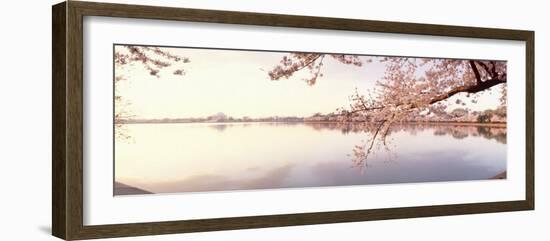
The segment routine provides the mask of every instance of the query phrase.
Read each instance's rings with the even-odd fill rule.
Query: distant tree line
[[[149,123],[223,123],[246,122],[357,122],[378,122],[380,121],[368,115],[356,115],[347,112],[322,114],[323,113],[316,113],[308,117],[284,116],[286,117],[275,116],[269,117],[253,118],[246,116],[238,118],[229,116],[221,112],[207,117],[191,118],[173,118],[151,119],[118,119],[116,124]],[[489,109],[482,111],[472,111],[466,108],[456,108],[449,112],[444,111],[428,115],[416,116],[401,120],[400,122],[452,122],[475,123],[506,123],[506,107],[500,107],[495,109]]]

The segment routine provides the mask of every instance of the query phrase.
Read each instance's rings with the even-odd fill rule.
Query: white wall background
[[[510,2],[498,1],[409,1],[405,0],[365,1],[340,0],[336,1],[302,0],[255,1],[249,0],[218,1],[212,0],[190,1],[147,1],[134,0],[117,2],[145,3],[197,8],[294,14],[381,20],[524,29],[536,31],[536,183],[536,211],[456,216],[308,226],[157,236],[153,237],[124,238],[119,240],[186,240],[190,241],[209,240],[367,240],[418,240],[548,240],[550,235],[547,229],[550,216],[550,165],[547,161],[549,154],[544,134],[549,133],[548,121],[549,111],[545,105],[550,99],[544,91],[550,87],[546,66],[550,66],[550,59],[543,54],[550,54],[550,34],[548,8],[544,1],[527,0]],[[9,1],[4,3],[0,11],[0,164],[0,185],[2,193],[0,200],[0,240],[57,240],[50,235],[51,203],[51,69],[51,5],[58,1]]]

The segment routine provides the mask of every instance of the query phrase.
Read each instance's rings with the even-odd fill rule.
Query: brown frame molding
[[[68,240],[179,233],[237,229],[347,222],[435,216],[529,210],[534,210],[534,31],[408,23],[287,15],[175,8],[72,1],[58,3],[52,7],[52,195],[52,232],[54,236]],[[83,42],[83,16],[101,16],[237,24],[359,31],[475,38],[525,41],[526,45],[526,160],[526,200],[465,204],[341,211],[209,219],[127,224],[102,225],[88,226],[83,225]]]

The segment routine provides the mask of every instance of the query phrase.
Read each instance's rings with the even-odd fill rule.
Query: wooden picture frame
[[[534,35],[531,31],[452,26],[346,19],[206,10],[86,2],[67,1],[53,6],[52,29],[52,97],[53,110],[52,117],[52,231],[54,236],[69,240],[164,234],[301,225],[437,216],[528,210],[534,210]],[[526,114],[525,199],[514,201],[391,208],[290,214],[157,222],[148,223],[116,224],[87,226],[83,224],[83,87],[83,16],[98,16],[217,23],[306,28],[404,34],[444,36],[503,40],[525,41],[526,81]]]

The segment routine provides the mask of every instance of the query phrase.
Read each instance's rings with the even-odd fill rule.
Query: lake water
[[[473,126],[427,125],[396,125],[388,135],[388,150],[382,146],[374,151],[362,165],[354,165],[353,147],[370,139],[370,134],[364,132],[361,125],[326,123],[307,124],[303,123],[182,123],[178,124],[125,124],[126,131],[132,138],[128,140],[117,140],[115,146],[115,181],[155,193],[189,192],[334,186],[447,181],[486,180],[506,171],[506,128]]]

